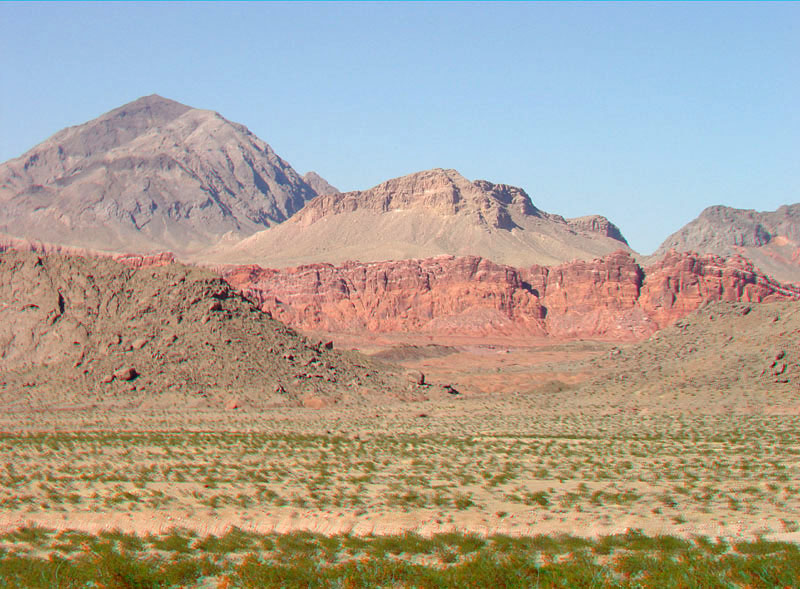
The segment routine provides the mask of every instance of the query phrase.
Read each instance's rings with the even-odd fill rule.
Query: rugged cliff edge
[[[570,338],[641,339],[711,301],[767,302],[800,299],[800,287],[781,284],[760,272],[745,258],[669,252],[663,259],[642,269],[627,252],[622,251],[591,261],[579,261],[553,267],[539,266],[516,268],[473,257],[442,256],[428,259],[370,263],[314,264],[279,270],[250,265],[218,268],[227,281],[276,318],[299,329],[350,332],[360,331],[494,334],[526,334]]]

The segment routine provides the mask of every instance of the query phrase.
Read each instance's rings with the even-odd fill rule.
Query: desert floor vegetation
[[[220,536],[199,536],[191,530],[172,529],[157,535],[140,536],[111,529],[98,534],[27,527],[0,536],[0,587],[179,587],[188,585],[206,587],[443,587],[686,587],[688,579],[694,587],[751,587],[792,586],[800,575],[800,551],[795,543],[760,540],[729,542],[701,537],[683,539],[667,536],[647,536],[636,530],[591,540],[569,535],[521,537],[451,533],[425,537],[412,533],[390,536],[323,535],[307,532],[259,534],[232,528]]]
[[[711,395],[691,412],[673,404],[671,397],[644,397],[620,406],[602,395],[586,397],[570,380],[581,378],[585,365],[565,359],[577,345],[588,355],[609,352],[609,344],[582,343],[546,349],[545,362],[526,365],[535,350],[506,353],[494,343],[420,355],[419,348],[402,348],[410,367],[447,377],[447,357],[457,365],[472,363],[471,377],[488,382],[519,373],[502,392],[461,394],[423,401],[341,407],[171,411],[165,408],[70,411],[19,410],[0,417],[0,587],[114,586],[119,587],[221,586],[570,587],[793,586],[798,576],[800,533],[800,419],[788,404],[773,414],[745,402],[720,411]],[[546,383],[521,391],[518,383]]]
[[[262,431],[8,431],[0,435],[0,451],[5,459],[0,470],[0,524],[5,528],[32,524],[61,529],[73,526],[93,532],[111,524],[130,531],[157,532],[175,524],[203,533],[217,532],[230,525],[257,532],[303,530],[328,533],[380,534],[461,532],[522,535],[565,533],[588,537],[642,529],[646,534],[797,541],[800,528],[800,443],[797,436],[800,418],[793,416],[667,416],[518,415],[516,419],[495,410],[495,424],[489,414],[450,413],[441,405],[425,414],[401,405],[396,413],[339,416],[324,411],[306,412],[295,422],[264,419],[256,424]]]

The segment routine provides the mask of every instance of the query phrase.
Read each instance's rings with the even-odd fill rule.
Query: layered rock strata
[[[711,301],[765,302],[800,299],[800,286],[781,284],[757,271],[745,258],[670,252],[657,263],[642,269],[627,252],[619,251],[597,260],[574,262],[553,267],[539,266],[516,268],[476,257],[443,256],[427,259],[372,263],[314,264],[285,269],[266,269],[255,265],[220,268],[226,280],[279,320],[303,330],[342,332],[411,332],[451,334],[525,334],[569,338],[641,339]]]

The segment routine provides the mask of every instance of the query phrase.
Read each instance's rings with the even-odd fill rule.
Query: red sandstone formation
[[[549,335],[560,337],[596,337],[620,339],[644,337],[659,328],[637,304],[643,280],[643,271],[627,252],[620,251],[590,262],[578,261],[554,267],[535,266],[525,271],[532,286],[539,292],[542,304],[546,310],[546,330]]]
[[[740,256],[733,256],[727,259],[716,255],[701,255],[671,250],[660,260],[645,269],[646,276],[638,304],[662,327],[670,324],[707,302],[724,301],[752,302],[756,303],[800,299],[800,286],[782,284],[758,271],[749,260]]]
[[[278,270],[249,266],[232,267],[221,270],[227,281],[243,291],[276,318],[302,330],[345,331],[524,334],[576,338],[640,339],[680,318],[707,302],[800,300],[800,286],[782,285],[757,271],[746,259],[669,252],[661,261],[643,270],[627,252],[621,251],[590,262],[578,261],[554,267],[535,266],[521,270],[476,257],[441,256],[427,259],[369,263],[316,264]]]
[[[545,335],[544,314],[537,294],[522,280],[519,270],[476,257],[439,256],[435,258],[376,263],[347,263],[338,267],[328,264],[316,264],[281,270],[264,269],[257,266],[240,266],[224,270],[223,275],[230,284],[240,289],[276,318],[291,325],[331,331],[433,331],[441,333],[532,333]]]

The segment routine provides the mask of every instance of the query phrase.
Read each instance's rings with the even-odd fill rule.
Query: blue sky
[[[712,204],[768,210],[800,199],[800,3],[279,3],[4,3],[0,4],[0,162],[17,156],[65,126],[81,123],[141,96],[157,93],[195,107],[211,109],[249,127],[301,173],[313,169],[342,190],[364,189],[390,178],[433,167],[455,168],[470,179],[478,178],[524,187],[539,208],[566,216],[602,213],[619,225],[634,249],[649,254],[663,239]]]

